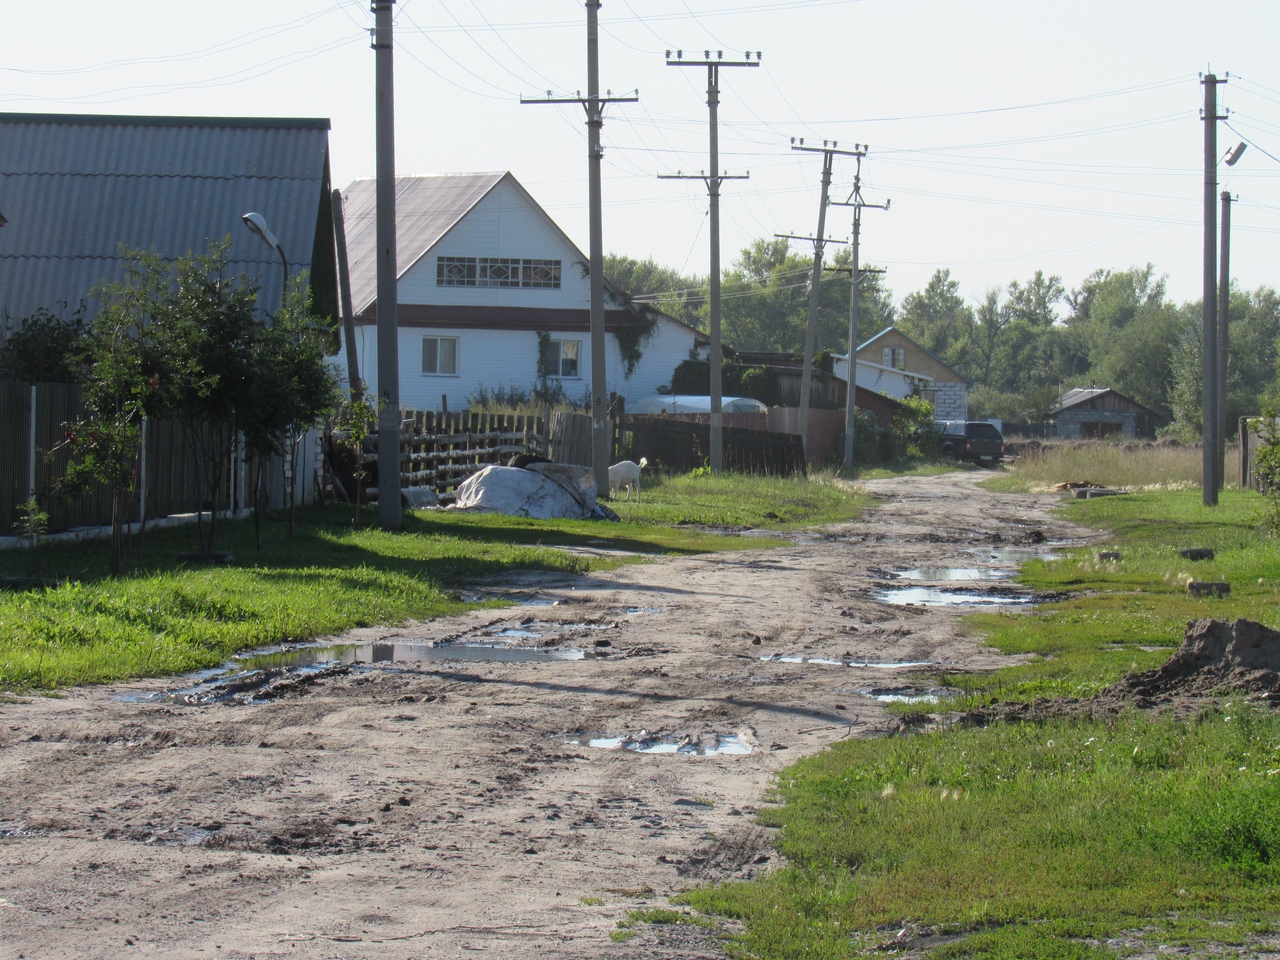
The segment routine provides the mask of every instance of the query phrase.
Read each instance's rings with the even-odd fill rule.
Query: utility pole
[[[710,147],[710,175],[660,175],[659,179],[703,179],[709,190],[710,270],[710,388],[711,422],[710,426],[711,468],[715,474],[723,471],[722,359],[720,297],[721,276],[720,268],[719,194],[721,181],[729,179],[748,179],[750,174],[730,176],[719,168],[718,138],[719,68],[724,67],[759,67],[762,54],[756,50],[754,61],[750,52],[746,52],[742,61],[725,61],[721,50],[713,60],[710,50],[704,51],[704,60],[683,60],[683,50],[677,50],[674,61],[669,50],[665,52],[667,66],[688,67],[706,66],[708,74],[707,101],[709,109]]]
[[[802,358],[802,372],[799,414],[799,427],[807,458],[810,454],[809,432],[808,427],[817,321],[820,292],[819,287],[825,243],[823,236],[825,228],[825,219],[834,155],[862,157],[862,153],[857,149],[850,151],[837,149],[837,142],[824,140],[822,148],[805,146],[802,138],[797,142],[793,137],[792,149],[796,151],[819,152],[823,154],[823,164],[818,225],[814,246],[814,259],[809,296],[804,352]]]
[[[375,19],[374,45],[376,60],[376,203],[378,384],[381,403],[378,434],[378,501],[380,526],[386,530],[398,531],[402,524],[400,481],[401,476],[397,265],[395,187],[394,88],[392,28],[392,6],[395,0],[371,0]]]
[[[335,230],[335,243],[345,348],[347,355],[348,379],[351,400],[353,404],[359,403],[363,395],[363,384],[360,377],[354,326],[352,299],[350,283],[348,253],[346,238],[344,208],[341,190],[334,188],[331,194],[332,213]]]
[[[1217,122],[1220,118],[1217,107],[1217,86],[1220,81],[1213,73],[1203,76],[1204,100],[1202,120],[1204,124],[1204,169],[1203,202],[1204,225],[1203,256],[1202,369],[1202,501],[1204,506],[1216,506],[1218,501],[1219,471],[1218,351],[1217,306],[1217,205]]]
[[[602,202],[601,174],[603,107],[607,103],[636,102],[639,96],[621,97],[599,97],[598,38],[598,16],[601,0],[587,0],[587,44],[588,96],[568,98],[547,97],[534,99],[521,98],[521,103],[579,103],[586,109],[589,146],[589,255],[592,422],[593,473],[598,493],[609,491],[608,469],[611,451],[611,436],[608,428],[606,342],[604,302]]]
[[[1228,190],[1220,194],[1221,206],[1221,225],[1217,325],[1217,445],[1215,453],[1216,481],[1217,489],[1221,490],[1225,483],[1225,444],[1227,431],[1226,416],[1229,302],[1230,298],[1230,210],[1232,198]]]
[[[886,210],[890,209],[891,199],[882,204],[868,204],[863,201],[860,190],[860,173],[861,161],[869,148],[865,145],[855,145],[856,168],[853,191],[847,201],[833,203],[838,206],[849,206],[853,207],[850,307],[848,338],[849,344],[849,387],[846,401],[845,440],[843,455],[843,467],[850,470],[853,466],[856,438],[856,356],[858,345],[858,333],[862,273],[880,272],[884,270],[864,271],[860,270],[860,234],[861,212],[864,207]]]

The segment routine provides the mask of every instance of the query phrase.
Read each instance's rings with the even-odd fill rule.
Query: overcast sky
[[[1178,301],[1200,297],[1202,241],[1203,71],[1231,77],[1218,91],[1231,119],[1219,125],[1220,154],[1242,139],[1252,144],[1235,168],[1220,167],[1219,183],[1234,194],[1231,273],[1245,287],[1280,286],[1280,8],[1276,0],[1073,0],[606,0],[600,14],[601,87],[620,95],[639,89],[640,103],[611,106],[604,126],[604,249],[704,275],[708,267],[707,190],[700,180],[659,180],[658,174],[703,171],[709,166],[705,69],[666,67],[665,50],[764,54],[760,68],[721,68],[720,152],[723,171],[750,177],[724,183],[721,207],[723,264],[755,238],[816,230],[821,158],[790,150],[790,137],[869,145],[863,167],[864,199],[892,207],[864,212],[862,262],[882,265],[896,299],[923,287],[936,269],[949,267],[967,298],[1043,269],[1073,288],[1096,268],[1123,269],[1152,262]],[[57,5],[6,3],[0,51],[0,111],[332,118],[332,172],[336,187],[375,173],[373,18],[366,0],[163,0],[65,0]],[[587,249],[586,137],[580,106],[521,105],[520,98],[586,91],[585,8],[573,0],[403,0],[395,5],[397,169],[400,174],[510,170],[580,247]],[[852,160],[837,161],[832,196],[845,200],[852,182]],[[849,237],[849,208],[831,207],[827,234]]]

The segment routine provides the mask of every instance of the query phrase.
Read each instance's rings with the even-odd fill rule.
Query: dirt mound
[[[1071,698],[1043,699],[1030,703],[995,704],[967,714],[964,722],[982,724],[997,720],[1041,720],[1056,717],[1113,715],[1130,708],[1148,710],[1169,707],[1179,716],[1193,714],[1213,698],[1228,692],[1253,694],[1275,706],[1280,706],[1280,632],[1255,621],[1241,619],[1231,622],[1209,619],[1189,622],[1183,643],[1166,664],[1155,670],[1130,675],[1095,696],[1082,700]]]

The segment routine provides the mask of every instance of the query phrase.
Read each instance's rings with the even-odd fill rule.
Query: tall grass
[[[1088,481],[1110,487],[1132,490],[1155,488],[1182,488],[1200,485],[1203,453],[1199,445],[1184,445],[1162,441],[1043,441],[1029,440],[1009,443],[1014,457],[1007,462],[1008,473],[992,482],[993,487],[1006,490],[1043,491],[1058,483]],[[1238,447],[1232,446],[1227,449],[1228,476],[1238,453]]]

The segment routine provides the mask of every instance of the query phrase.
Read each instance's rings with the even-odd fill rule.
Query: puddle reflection
[[[587,746],[600,749],[624,749],[645,754],[672,754],[706,756],[724,755],[745,755],[753,752],[753,748],[736,735],[719,736],[712,742],[704,743],[686,739],[658,738],[641,735],[637,737],[600,737],[587,740]],[[570,744],[579,744],[579,740],[568,740]]]

